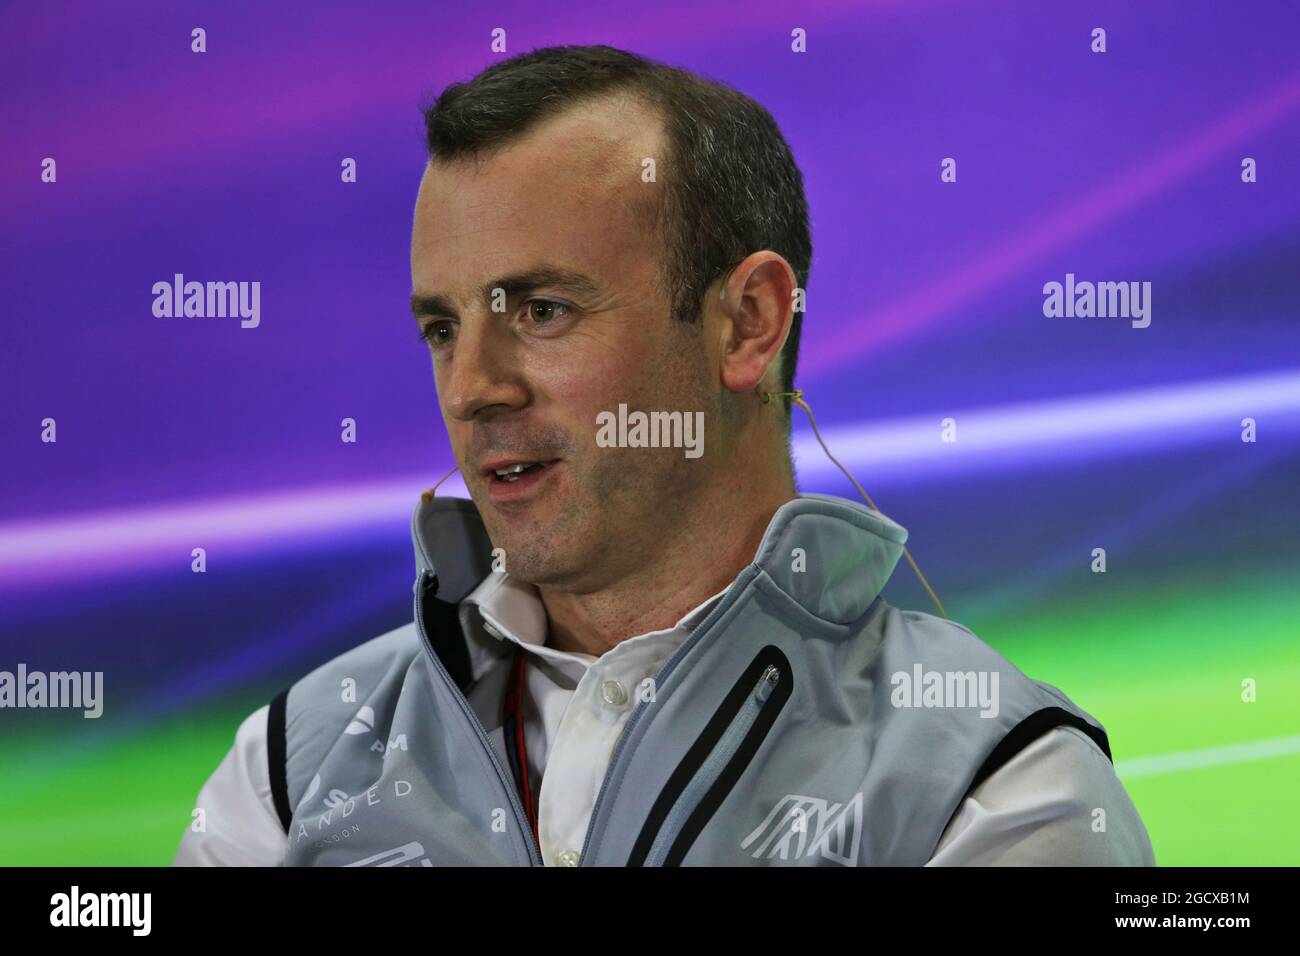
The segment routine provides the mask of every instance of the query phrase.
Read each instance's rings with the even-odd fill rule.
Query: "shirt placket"
[[[642,690],[642,682],[657,669],[657,665],[675,646],[676,631],[638,638],[619,645],[594,663],[589,665],[569,699],[549,749],[539,805],[540,848],[546,865],[577,866],[590,816],[607,770],[609,758]]]

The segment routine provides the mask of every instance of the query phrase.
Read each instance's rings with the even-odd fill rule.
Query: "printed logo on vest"
[[[372,807],[380,806],[388,800],[399,801],[413,792],[412,782],[404,779],[394,779],[375,784],[353,797],[338,788],[331,788],[321,802],[329,810],[315,816],[314,827],[308,827],[313,822],[311,814],[300,816],[295,814],[296,827],[290,835],[291,847],[295,848],[305,840],[311,839],[314,831],[317,838],[309,847],[319,850],[361,834],[361,819],[373,818]],[[309,789],[309,796],[319,788],[319,774]],[[391,781],[393,794],[381,793],[381,787],[386,791]],[[354,813],[359,813],[358,821],[350,819]],[[385,807],[379,814],[390,811],[392,807]],[[299,807],[305,806],[307,797]]]
[[[362,705],[355,716],[345,729],[344,733],[348,735],[358,735],[370,733],[376,721],[373,709],[367,705]]]
[[[758,844],[751,855],[755,858],[793,859],[818,857],[845,866],[856,866],[862,825],[863,794],[859,791],[847,804],[833,803],[820,798],[798,795],[786,795],[764,820],[741,844],[742,850]]]
[[[432,867],[433,863],[427,858],[425,849],[420,842],[410,842],[401,846],[381,852],[345,865],[347,867],[402,867],[411,866]]]
[[[343,732],[347,735],[354,736],[368,734],[372,732],[376,723],[376,718],[373,709],[367,705],[362,705]],[[385,755],[395,749],[408,750],[407,739],[405,733],[401,733],[385,743],[383,736],[376,737],[369,749]]]

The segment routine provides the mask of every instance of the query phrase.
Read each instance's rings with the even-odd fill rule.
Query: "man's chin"
[[[544,582],[564,564],[562,553],[563,536],[556,534],[551,522],[539,520],[534,516],[523,514],[500,514],[489,501],[486,512],[479,508],[495,552],[494,563],[512,577],[532,583]]]
[[[540,586],[555,586],[562,590],[565,582],[572,578],[572,570],[566,556],[535,541],[521,542],[512,547],[508,544],[501,546],[500,562],[498,566],[514,580]]]

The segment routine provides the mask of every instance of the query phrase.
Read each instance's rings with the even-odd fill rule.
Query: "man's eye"
[[[554,319],[563,317],[568,311],[568,307],[561,303],[550,300],[540,299],[535,299],[527,301],[528,317],[536,325],[546,324]]]
[[[418,339],[435,349],[446,344],[454,335],[453,323],[446,321],[433,321],[422,327]]]

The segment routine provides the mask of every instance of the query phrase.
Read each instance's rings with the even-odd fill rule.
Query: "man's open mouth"
[[[511,483],[517,481],[526,474],[548,467],[559,460],[550,460],[541,462],[521,461],[492,467],[485,471],[492,482]]]

